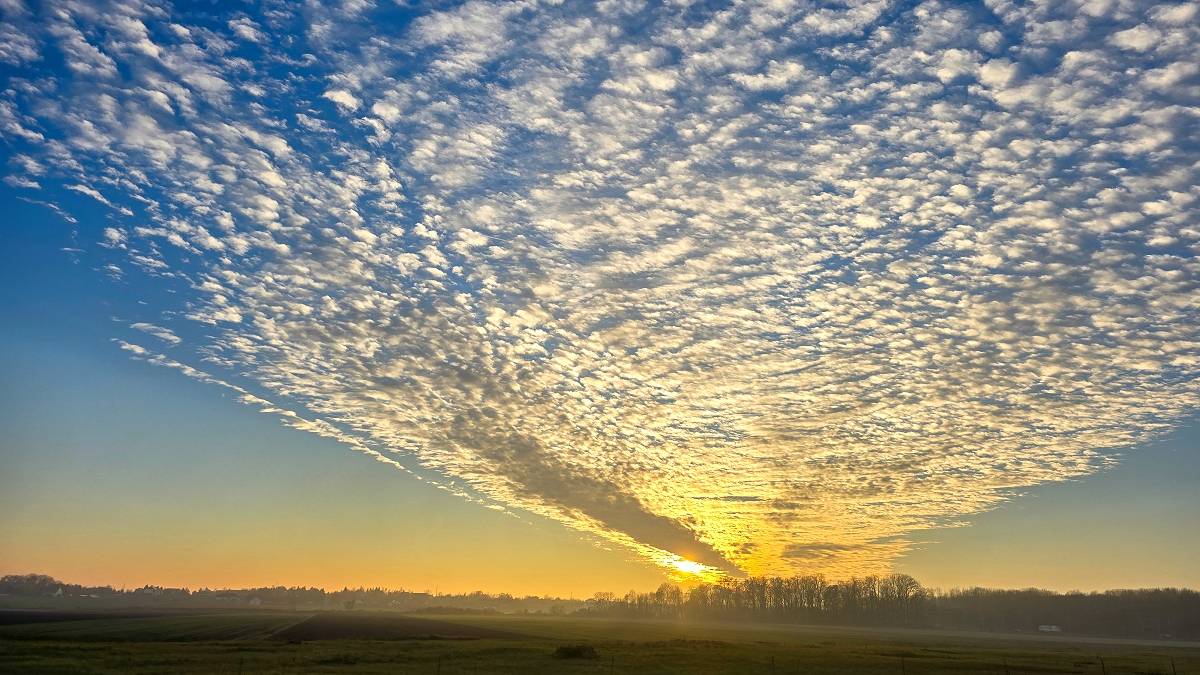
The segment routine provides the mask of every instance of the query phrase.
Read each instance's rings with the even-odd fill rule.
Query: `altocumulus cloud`
[[[396,465],[441,478],[461,495],[501,508],[539,513],[668,566],[678,555],[730,573],[782,573],[815,567],[834,575],[880,571],[906,546],[905,534],[988,510],[1016,488],[1087,475],[1114,460],[1110,452],[1166,430],[1197,407],[1200,88],[1196,3],[1066,2],[680,2],[481,2],[419,10],[382,3],[270,5],[260,11],[213,17],[150,2],[52,2],[30,7],[4,2],[0,130],[10,151],[8,183],[49,204],[85,195],[111,212],[93,240],[113,268],[178,290],[178,300],[133,325],[173,346],[171,359],[124,341],[131,354],[232,389],[247,403]]]

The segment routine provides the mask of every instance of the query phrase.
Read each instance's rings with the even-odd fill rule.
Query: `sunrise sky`
[[[3,257],[0,273],[0,573],[42,572],[86,583],[193,585],[355,585],[576,595],[740,574],[911,572],[927,584],[1085,588],[1200,584],[1200,316],[1200,57],[1200,4],[1091,0],[1076,2],[389,2],[207,4],[3,1],[0,36]]]

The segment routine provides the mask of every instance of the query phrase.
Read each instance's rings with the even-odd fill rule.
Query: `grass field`
[[[184,612],[101,614],[0,612],[0,673],[425,673],[445,675],[500,673],[682,674],[687,673],[898,673],[905,675],[928,673],[1200,673],[1200,646],[937,632],[793,626],[636,621],[505,615],[434,617],[392,613]]]

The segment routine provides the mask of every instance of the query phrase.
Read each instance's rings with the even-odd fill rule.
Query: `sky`
[[[568,2],[168,4],[0,1],[0,142],[4,159],[0,382],[0,572],[39,571],[86,583],[196,585],[341,584],[578,594],[732,575],[822,573],[832,578],[906,570],[928,584],[1087,588],[1200,584],[1200,485],[1199,172],[1200,4],[1133,2]]]

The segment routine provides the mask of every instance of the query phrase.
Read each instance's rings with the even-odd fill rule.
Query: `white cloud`
[[[179,344],[182,340],[169,329],[143,322],[130,323],[131,328],[147,333],[167,343],[172,346]]]
[[[255,22],[247,17],[239,17],[229,21],[228,26],[238,37],[251,42],[259,43],[264,41],[266,37]]]
[[[1126,50],[1145,51],[1154,47],[1161,39],[1161,33],[1153,28],[1145,25],[1139,25],[1129,29],[1114,33],[1111,40],[1114,45]]]
[[[782,89],[804,76],[805,70],[802,64],[792,61],[782,63],[773,61],[768,65],[766,72],[753,75],[737,73],[730,77],[744,87],[751,90],[759,90]]]
[[[332,101],[340,107],[350,111],[356,110],[360,105],[360,101],[350,92],[344,89],[329,89],[321,97]]]
[[[38,49],[38,43],[33,37],[22,32],[12,25],[6,22],[0,22],[0,61],[14,65],[18,65],[39,60],[41,56]]]

